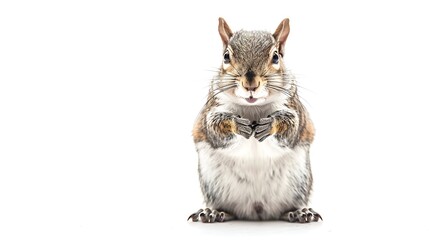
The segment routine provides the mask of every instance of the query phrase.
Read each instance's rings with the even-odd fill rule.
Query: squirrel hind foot
[[[303,223],[318,222],[320,218],[320,220],[324,221],[323,220],[322,216],[311,208],[303,208],[293,211],[291,211],[287,212],[281,216],[281,220],[284,220],[290,222],[296,222]]]
[[[188,222],[191,218],[193,222],[196,222],[201,221],[202,223],[206,223],[223,222],[235,219],[236,218],[232,215],[222,211],[215,210],[209,209],[211,208],[208,208],[204,209],[200,209],[196,212],[192,214],[188,217]]]

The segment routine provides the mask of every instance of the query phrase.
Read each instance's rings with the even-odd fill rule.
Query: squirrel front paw
[[[249,119],[243,118],[237,115],[234,115],[233,118],[236,124],[236,133],[241,135],[247,139],[248,139],[252,136],[253,132],[252,123]]]
[[[208,119],[207,126],[208,135],[207,133],[207,139],[211,144],[214,148],[221,147],[225,147],[229,145],[231,140],[239,135],[240,135],[248,139],[252,136],[253,133],[252,124],[250,120],[231,113],[215,113]]]
[[[282,135],[283,134],[287,131],[289,126],[292,124],[293,120],[293,116],[289,113],[281,111],[277,111],[265,118],[260,119],[254,126],[255,138],[259,140],[261,142],[271,135],[278,134]]]
[[[263,141],[273,133],[273,126],[274,118],[270,116],[266,117],[268,118],[263,118],[259,120],[254,128],[255,130],[255,135],[254,135],[257,140],[261,142]]]

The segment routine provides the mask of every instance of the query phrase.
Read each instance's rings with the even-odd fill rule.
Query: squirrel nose
[[[257,87],[243,87],[248,91],[255,91]]]
[[[258,86],[255,80],[255,78],[256,74],[251,70],[248,70],[245,75],[246,80],[244,81],[243,82],[243,87],[248,91],[255,91],[259,85]]]
[[[255,77],[255,73],[251,70],[248,70],[245,75],[246,78],[250,85],[251,83],[252,85],[252,81],[253,82]]]
[[[259,82],[257,86],[256,81],[254,81],[251,83],[248,82],[250,81],[246,81],[242,83],[242,86],[248,91],[255,91],[259,86]]]

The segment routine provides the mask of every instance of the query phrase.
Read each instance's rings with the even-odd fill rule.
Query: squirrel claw
[[[189,216],[188,220],[188,222],[191,218],[193,222],[197,222],[200,221],[203,223],[207,223],[222,222],[234,219],[235,218],[231,215],[221,211],[213,210],[206,208],[205,210],[201,209],[194,213]]]
[[[269,118],[264,118],[260,119],[254,128],[255,136],[256,139],[261,142],[271,135],[271,133],[273,118],[271,117],[267,117]]]
[[[198,211],[192,214],[188,217],[187,221],[189,221],[189,219],[192,219],[193,222],[197,222],[200,214],[201,213],[203,212],[203,209],[199,209]]]
[[[323,220],[320,214],[315,211],[311,208],[307,209],[308,208],[304,208],[294,211],[288,212],[281,217],[281,219],[291,222],[309,223],[310,222],[318,222],[320,218],[323,222]]]
[[[239,117],[241,116],[236,116],[235,119],[235,121],[237,125],[237,129],[238,133],[247,139],[249,139],[253,133],[252,123],[249,119],[243,118]]]

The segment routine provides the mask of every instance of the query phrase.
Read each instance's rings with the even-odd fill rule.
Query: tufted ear
[[[287,18],[285,18],[279,25],[273,35],[278,45],[279,51],[279,52],[283,57],[284,47],[285,43],[287,38],[290,31],[289,23],[289,19]]]
[[[231,30],[228,25],[224,19],[220,17],[219,19],[219,23],[218,30],[223,43],[225,48],[227,46],[229,41],[233,34]]]

